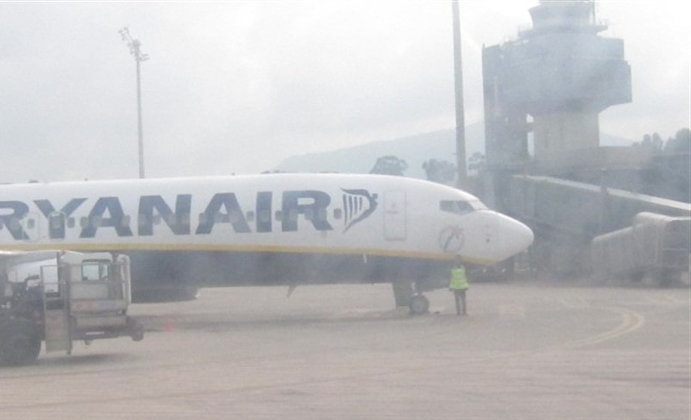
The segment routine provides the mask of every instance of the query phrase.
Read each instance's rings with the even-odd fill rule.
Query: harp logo
[[[341,189],[344,193],[342,198],[343,202],[344,222],[344,233],[356,224],[364,220],[372,214],[377,209],[377,194],[370,194],[366,189]]]

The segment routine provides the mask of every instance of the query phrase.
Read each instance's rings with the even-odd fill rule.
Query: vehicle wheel
[[[41,347],[41,340],[35,328],[34,324],[29,321],[14,319],[6,323],[0,330],[0,364],[15,366],[28,364],[34,362],[38,357]]]
[[[425,296],[420,294],[412,295],[409,306],[410,308],[410,313],[413,315],[419,315],[427,313],[429,309],[429,301]]]
[[[144,329],[143,325],[139,322],[130,318],[128,321],[128,328],[130,336],[134,342],[143,340],[144,334]]]

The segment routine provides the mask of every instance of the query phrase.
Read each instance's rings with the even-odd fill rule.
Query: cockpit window
[[[440,201],[440,210],[451,213],[460,215],[469,213],[476,210],[484,210],[488,208],[479,200],[475,199],[475,200],[466,201],[460,200],[444,200]]]
[[[469,202],[473,209],[476,210],[487,210],[488,208],[484,203],[479,200],[473,200]]]
[[[474,211],[474,207],[470,203],[466,201],[442,200],[440,203],[440,211],[448,212],[461,215],[462,214],[466,214]]]

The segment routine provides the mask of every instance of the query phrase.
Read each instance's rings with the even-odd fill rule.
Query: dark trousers
[[[457,315],[467,315],[466,308],[466,290],[454,290],[454,292],[456,308]]]

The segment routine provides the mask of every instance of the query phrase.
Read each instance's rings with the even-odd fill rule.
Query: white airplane
[[[243,256],[302,255],[357,259],[363,264],[387,269],[396,266],[395,275],[403,277],[413,272],[420,278],[429,270],[408,270],[403,262],[429,267],[459,258],[467,264],[492,265],[524,251],[533,241],[533,232],[522,223],[489,209],[472,195],[443,185],[409,178],[375,175],[319,174],[266,174],[247,176],[14,184],[0,186],[0,251],[70,250],[75,251],[120,251],[145,255],[166,256],[166,261],[183,261],[185,255],[237,256]],[[397,281],[391,274],[385,275],[378,269],[366,275],[366,281]],[[133,286],[148,274],[137,273],[136,258],[132,258]],[[232,265],[222,269],[231,277]],[[271,284],[297,284],[278,280]],[[282,277],[275,269],[273,277]],[[331,277],[323,282],[336,282]]]

